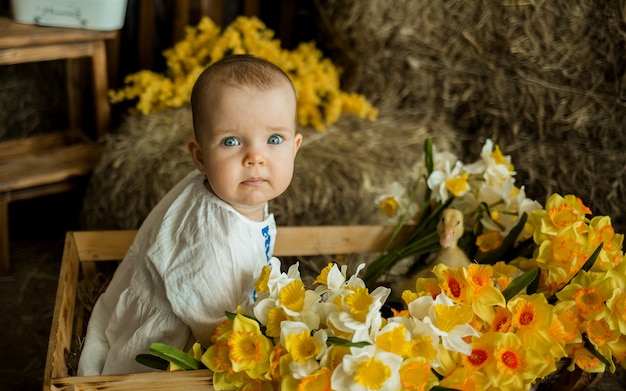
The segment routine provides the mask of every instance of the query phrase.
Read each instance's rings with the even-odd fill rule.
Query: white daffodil
[[[430,325],[435,333],[440,337],[443,347],[448,350],[459,352],[466,355],[471,354],[471,345],[462,339],[469,336],[479,336],[478,332],[467,323],[471,317],[465,310],[466,308],[471,316],[471,308],[468,307],[464,308],[454,302],[444,294],[440,293],[435,300],[430,296],[423,296],[409,303],[408,308],[411,316],[423,321],[425,324]]]
[[[369,333],[380,328],[382,321],[380,310],[385,302],[390,293],[391,289],[384,287],[378,287],[371,294],[366,287],[354,286],[348,286],[344,293],[341,297],[335,298],[332,302],[337,304],[337,311],[333,312],[328,315],[327,322],[341,332],[351,334],[365,330]]]
[[[516,173],[511,162],[511,157],[507,155],[503,155],[500,149],[497,145],[494,145],[491,139],[487,139],[481,151],[481,157],[485,165],[484,176],[486,183],[495,188],[501,190],[499,191],[505,195],[512,194],[514,186],[514,177]]]
[[[405,209],[410,202],[409,197],[409,193],[405,186],[394,180],[386,189],[375,201],[379,208],[390,220],[394,220],[399,215],[405,214]]]
[[[301,322],[283,321],[281,325],[280,341],[281,345],[285,348],[290,356],[289,369],[292,376],[297,379],[301,379],[320,369],[320,359],[326,354],[327,344],[327,334],[325,330],[313,330],[307,325]]]
[[[434,367],[438,366],[440,361],[439,348],[439,344],[440,338],[439,334],[434,331],[430,324],[426,324],[420,318],[412,317],[393,317],[388,319],[388,324],[379,332],[379,338],[389,329],[394,329],[398,324],[402,324],[406,330],[408,338],[403,350],[406,357],[410,358],[423,357],[427,362]]]
[[[389,391],[393,391],[401,389],[401,385],[399,373],[400,368],[403,358],[396,354],[379,349],[375,345],[372,340],[368,340],[371,344],[367,346],[359,348],[351,348],[350,353],[344,356],[340,365],[335,369],[331,378],[331,389],[339,391],[367,391],[372,390]],[[363,341],[370,337],[363,331],[356,333],[353,340]]]
[[[304,322],[312,328],[319,327],[320,317],[315,308],[322,299],[315,291],[305,289],[304,284],[300,276],[297,263],[291,266],[286,274],[284,273],[276,274],[275,270],[280,270],[280,263],[271,259],[271,271],[267,281],[267,291],[270,293],[256,302],[254,309],[254,316],[263,324],[270,326],[279,327],[279,324],[274,324],[272,320],[279,323],[282,319],[299,320]]]
[[[452,163],[448,161],[445,162],[442,170],[434,170],[428,178],[427,183],[428,187],[433,191],[432,196],[435,201],[445,202],[452,195],[459,197],[465,194],[469,191],[469,185],[468,180],[469,176],[464,170],[463,162],[457,160],[452,168]]]

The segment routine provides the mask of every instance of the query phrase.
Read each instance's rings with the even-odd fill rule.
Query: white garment
[[[225,317],[225,311],[233,311],[248,299],[244,293],[259,275],[262,268],[269,260],[273,251],[276,232],[274,217],[270,214],[261,222],[251,221],[206,189],[203,182],[204,178],[198,171],[194,171],[176,185],[150,213],[141,227],[125,258],[118,268],[108,288],[97,301],[90,319],[78,369],[78,376],[147,372],[151,369],[135,362],[136,354],[147,353],[152,342],[162,342],[182,349],[192,337],[208,347],[213,330]]]

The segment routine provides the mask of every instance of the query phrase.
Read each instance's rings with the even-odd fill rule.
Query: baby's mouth
[[[242,184],[252,186],[257,186],[263,184],[267,182],[264,178],[258,177],[250,177],[252,178],[248,178],[242,182]]]

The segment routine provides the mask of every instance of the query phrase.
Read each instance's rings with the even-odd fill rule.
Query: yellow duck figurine
[[[448,208],[442,211],[441,217],[437,226],[437,230],[440,240],[441,249],[436,256],[431,267],[437,264],[442,263],[452,268],[464,267],[469,265],[470,261],[465,252],[457,245],[458,241],[462,236],[464,232],[463,215],[460,211],[452,208]]]
[[[442,211],[440,219],[437,226],[437,231],[440,237],[439,241],[441,248],[434,258],[426,263],[420,270],[414,273],[410,277],[400,279],[397,283],[393,284],[392,289],[401,294],[405,289],[415,290],[415,283],[418,278],[422,278],[435,277],[432,273],[432,268],[437,264],[442,263],[452,268],[465,267],[471,263],[467,255],[457,244],[464,232],[463,214],[459,210],[452,208],[448,208]]]

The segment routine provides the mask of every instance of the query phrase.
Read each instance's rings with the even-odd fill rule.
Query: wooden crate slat
[[[274,251],[275,256],[283,256],[362,253],[368,253],[379,252],[383,250],[394,228],[393,226],[370,225],[366,226],[331,226],[309,227],[278,227],[277,240]],[[73,233],[81,262],[88,261],[122,260],[125,254],[136,235],[136,230],[120,230],[118,231],[77,231]],[[399,233],[398,240],[405,238],[412,230],[413,226],[405,226]]]
[[[72,233],[76,243],[78,256],[81,262],[90,261],[99,261],[122,260],[136,235],[137,230],[119,230],[117,231],[77,231]]]
[[[137,374],[79,377],[65,377],[53,379],[51,390],[110,391],[132,390],[137,391],[168,390],[213,391],[212,372],[209,370],[195,370],[193,371],[165,372],[158,372]]]
[[[58,377],[67,376],[68,370],[65,358],[65,353],[70,351],[71,346],[76,298],[78,281],[79,265],[78,258],[72,233],[67,233],[65,243],[57,291],[56,296],[51,329],[44,373],[44,389],[47,389],[52,378]]]
[[[0,156],[0,191],[6,192],[49,184],[64,181],[77,176],[85,175],[91,172],[96,165],[101,153],[101,147],[93,143],[82,143],[61,147],[57,147],[38,153],[25,154],[5,159]]]
[[[274,252],[276,256],[318,255],[329,254],[369,253],[382,251],[387,243],[388,239],[394,228],[393,226],[335,226],[313,227],[278,227],[277,241]],[[399,237],[406,237],[413,227],[407,226],[400,233]]]

